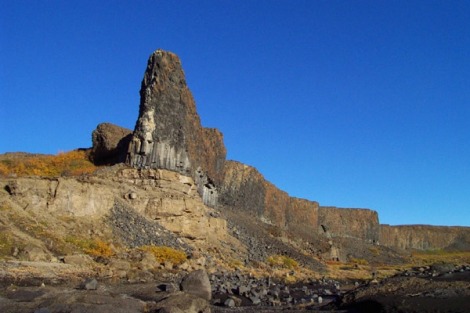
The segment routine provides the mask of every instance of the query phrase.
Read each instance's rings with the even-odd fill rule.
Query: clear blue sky
[[[159,47],[179,54],[204,126],[219,128],[224,134],[228,157],[256,167],[273,183],[293,196],[319,201],[323,205],[368,208],[378,210],[381,223],[398,224],[470,225],[470,1],[313,1],[240,0],[200,1],[61,1],[42,1],[0,0],[0,152],[15,151],[50,153],[91,146],[91,133],[98,123],[109,122],[133,129],[138,113],[140,85],[149,55]]]

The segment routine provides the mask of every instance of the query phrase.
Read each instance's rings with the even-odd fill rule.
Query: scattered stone
[[[227,298],[224,303],[224,306],[229,307],[235,307],[235,303],[234,299],[230,298]]]
[[[82,285],[82,289],[89,290],[96,290],[98,286],[98,281],[94,278],[89,278],[85,280]]]
[[[261,299],[260,301],[259,297],[255,296],[251,296],[250,298],[250,302],[251,301],[253,305],[259,305],[261,303]]]

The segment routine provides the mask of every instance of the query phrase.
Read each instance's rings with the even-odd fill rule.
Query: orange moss
[[[85,151],[79,151],[75,150],[67,152],[61,153],[54,156],[52,155],[27,156],[23,157],[6,159],[0,160],[0,176],[44,176],[48,177],[61,176],[76,176],[93,173],[96,169],[93,163],[90,162]]]

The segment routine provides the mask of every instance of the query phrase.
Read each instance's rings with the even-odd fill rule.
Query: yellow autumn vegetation
[[[299,265],[297,261],[287,256],[279,255],[273,255],[268,257],[267,262],[270,266],[280,268],[293,269],[298,268]]]
[[[68,152],[60,153],[56,155],[27,155],[22,157],[4,158],[0,159],[0,176],[14,176],[18,177],[25,176],[43,176],[47,177],[68,176],[77,176],[93,173],[96,169],[93,163],[89,161],[88,157],[85,151],[74,150]]]
[[[99,257],[110,257],[114,255],[114,252],[109,243],[105,242],[100,239],[89,239],[81,238],[73,236],[67,236],[65,240],[66,242],[74,245],[80,249],[84,252],[92,256]]]
[[[175,265],[181,264],[185,262],[187,258],[186,252],[165,246],[159,246],[147,245],[140,247],[141,250],[146,251],[152,253],[157,261],[162,264],[166,262],[170,262]]]

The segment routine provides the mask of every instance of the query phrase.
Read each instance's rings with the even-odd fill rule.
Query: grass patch
[[[350,261],[351,263],[359,265],[368,265],[369,263],[366,259],[356,258],[351,258]]]
[[[26,155],[21,157],[5,158],[0,160],[0,176],[14,176],[18,177],[23,176],[42,176],[47,177],[70,176],[80,176],[80,175],[93,173],[96,169],[93,163],[89,161],[88,157],[85,151],[79,151],[75,150],[68,152],[60,153],[56,155]]]
[[[187,260],[187,256],[185,252],[180,250],[165,246],[160,246],[146,245],[139,248],[143,251],[146,251],[152,253],[160,264],[164,264],[166,262],[170,262],[174,265],[179,265],[183,263]]]
[[[63,239],[54,233],[54,229],[50,227],[46,222],[42,221],[37,221],[29,216],[21,216],[13,212],[8,215],[10,221],[20,230],[25,233],[32,237],[40,240],[46,245],[47,249],[56,254],[66,254],[71,249],[68,249],[66,244]]]
[[[244,266],[243,262],[237,259],[231,259],[229,260],[227,265],[231,268],[237,270],[235,269],[239,269],[243,267]]]
[[[7,233],[2,230],[2,232],[0,232],[0,258],[4,258],[11,255],[13,247],[14,247],[14,241],[11,235]]]
[[[412,265],[419,266],[429,265],[442,262],[446,263],[461,264],[470,264],[470,251],[456,251],[434,250],[429,250],[425,251],[417,251],[412,253],[411,262]]]
[[[280,255],[273,255],[269,257],[268,256],[267,262],[270,266],[278,268],[295,269],[299,267],[299,265],[297,261],[289,257]]]

